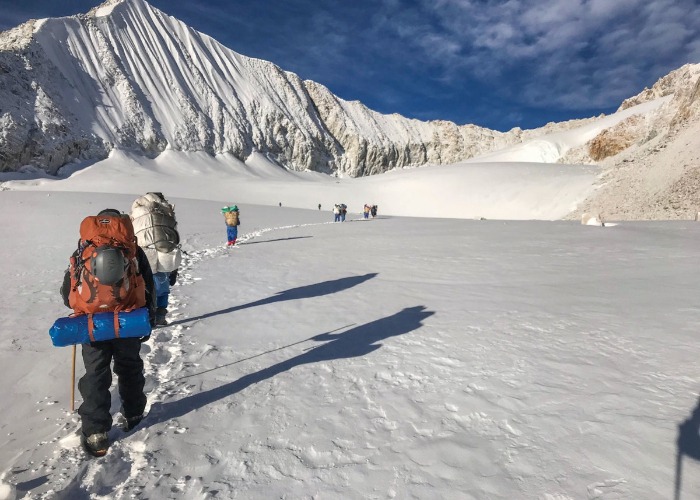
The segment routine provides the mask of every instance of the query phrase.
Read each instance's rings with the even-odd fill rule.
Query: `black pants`
[[[111,361],[114,360],[114,371],[118,378],[118,389],[122,404],[122,413],[127,418],[140,415],[145,411],[146,397],[143,390],[145,382],[144,373],[144,365],[140,355],[141,341],[137,338],[123,338],[86,344],[82,344],[82,355],[86,373],[78,383],[83,402],[78,410],[82,420],[82,431],[86,435],[110,431],[112,424],[110,387],[112,382]]]

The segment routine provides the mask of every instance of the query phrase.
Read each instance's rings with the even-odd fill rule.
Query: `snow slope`
[[[146,363],[149,414],[141,427],[127,435],[114,428],[109,455],[87,461],[78,446],[79,418],[69,412],[70,348],[52,348],[47,331],[54,319],[67,313],[57,292],[82,217],[110,206],[127,210],[136,195],[43,190],[66,180],[22,191],[0,191],[0,230],[9,243],[0,248],[0,362],[4,366],[0,413],[0,498],[335,498],[670,499],[677,482],[685,500],[700,495],[700,464],[684,454],[682,475],[675,470],[677,427],[697,408],[700,371],[695,348],[700,309],[693,302],[700,235],[694,222],[626,223],[603,229],[573,222],[495,221],[390,217],[380,214],[378,219],[331,224],[331,212],[241,203],[232,190],[226,198],[209,198],[201,185],[184,175],[180,183],[189,187],[189,197],[173,196],[187,255],[170,302],[172,325],[157,331],[141,350]],[[219,206],[235,201],[241,208],[240,246],[226,250]],[[144,167],[125,166],[120,192],[173,182]],[[290,192],[307,181],[270,179],[278,194]],[[73,178],[73,185],[94,183],[89,168]],[[442,171],[420,181],[426,184],[441,176]]]
[[[549,163],[555,163],[565,156],[570,150],[584,146],[605,130],[611,128],[635,115],[646,116],[652,114],[671,101],[671,96],[663,96],[619,111],[614,114],[585,122],[568,130],[549,133],[497,151],[478,156],[467,161],[472,162],[500,162],[507,161]]]
[[[401,170],[359,179],[338,179],[312,172],[292,172],[281,169],[257,154],[244,164],[230,156],[211,157],[201,153],[184,153],[169,151],[152,160],[115,150],[108,160],[78,170],[65,180],[47,177],[37,179],[34,171],[27,174],[28,180],[8,180],[1,185],[7,190],[39,189],[53,191],[93,191],[136,194],[138,188],[171,193],[175,196],[226,200],[233,195],[240,202],[314,209],[319,203],[329,211],[335,203],[347,203],[352,212],[359,213],[365,203],[378,204],[382,214],[429,217],[523,219],[555,220],[563,218],[591,193],[599,171],[595,167],[536,164],[462,164]]]

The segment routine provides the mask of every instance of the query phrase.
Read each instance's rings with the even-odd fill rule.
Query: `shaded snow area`
[[[676,470],[677,428],[697,406],[700,369],[697,353],[697,264],[700,259],[700,224],[693,222],[628,222],[604,228],[573,222],[469,220],[396,217],[381,210],[377,219],[362,220],[347,198],[351,211],[346,223],[333,223],[329,207],[308,210],[241,202],[232,186],[224,197],[215,181],[208,200],[194,177],[183,177],[192,190],[187,198],[163,175],[160,190],[175,204],[186,257],[170,299],[171,325],[158,329],[141,349],[146,363],[148,415],[138,428],[127,434],[115,427],[110,433],[111,447],[106,457],[88,460],[78,445],[79,418],[69,412],[71,348],[53,348],[47,332],[56,317],[68,314],[57,292],[83,217],[108,207],[126,210],[140,193],[129,192],[126,185],[152,189],[145,167],[124,179],[123,194],[94,193],[79,189],[48,192],[60,183],[48,182],[25,191],[0,191],[0,228],[5,244],[0,247],[0,361],[3,367],[0,414],[0,498],[63,499],[179,498],[518,499],[672,499],[676,479],[683,499],[700,498],[700,463],[683,454],[681,474]],[[220,206],[236,202],[241,209],[240,244],[227,250]],[[294,191],[293,185],[271,180],[279,194]],[[71,179],[90,179],[90,168]],[[120,406],[114,387],[113,412]]]

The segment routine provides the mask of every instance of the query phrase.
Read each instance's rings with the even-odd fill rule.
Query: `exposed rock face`
[[[659,79],[650,89],[646,88],[637,95],[626,99],[621,105],[619,110],[623,110],[660,97],[677,94],[679,90],[684,89],[693,88],[698,79],[698,70],[697,65],[687,64],[680,68]]]
[[[651,128],[653,135],[646,132],[646,138],[615,155],[600,161],[604,169],[598,190],[566,218],[577,219],[585,212],[599,213],[607,220],[692,220],[700,209],[700,117],[696,112],[683,121],[682,126],[678,120],[675,126],[664,131]],[[679,115],[667,107],[665,117],[659,116],[657,123],[670,123]],[[680,111],[685,113],[689,108],[681,106]]]
[[[598,161],[617,154],[626,149],[642,137],[645,132],[645,123],[642,117],[635,115],[614,126],[603,131],[588,143],[588,149],[591,160]]]
[[[448,121],[423,122],[405,118],[399,115],[383,115],[370,110],[359,102],[348,102],[335,97],[325,86],[306,80],[305,85],[320,119],[342,153],[336,160],[339,171],[354,177],[379,173],[398,167],[454,163],[520,140],[519,134],[514,131],[503,133],[471,125],[460,126]]]
[[[582,148],[570,151],[560,160],[564,162],[596,163],[619,154],[634,146],[641,147],[658,137],[673,136],[682,128],[692,123],[700,114],[700,65],[686,65],[662,78],[650,89],[645,89],[639,94],[624,101],[618,111],[624,110],[665,96],[669,100],[657,110],[649,114],[632,116],[602,131]]]
[[[40,158],[40,167],[52,174],[64,164],[78,158],[94,155],[98,157],[106,155],[107,149],[102,139],[84,128],[73,126],[76,120],[68,103],[50,89],[62,84],[60,74],[50,70],[52,66],[38,44],[31,36],[35,22],[30,22],[3,34],[4,45],[7,49],[0,52],[0,171],[15,170],[18,166],[33,163]]]
[[[694,119],[700,115],[700,80],[697,69],[700,64],[693,67],[689,67],[691,74],[694,68],[695,72],[694,84],[692,78],[677,87],[678,109],[670,123],[670,129],[676,130]]]

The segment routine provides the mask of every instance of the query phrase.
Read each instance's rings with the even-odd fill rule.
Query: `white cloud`
[[[697,39],[700,34],[700,22],[694,14],[697,8],[693,0],[659,0],[655,1],[625,0],[614,2],[599,0],[511,0],[504,2],[478,2],[471,0],[424,0],[421,5],[421,13],[401,14],[401,25],[394,30],[397,35],[420,50],[419,58],[436,67],[455,82],[470,77],[480,78],[489,84],[502,86],[501,92],[512,97],[520,95],[524,105],[536,105],[546,97],[547,103],[576,108],[590,108],[592,102],[604,107],[616,106],[618,101],[640,90],[670,70],[697,59]],[[582,85],[589,91],[585,97],[575,97]],[[617,79],[621,68],[631,78]],[[395,2],[386,2],[385,8],[397,8]],[[607,81],[611,78],[621,83],[611,87]]]

